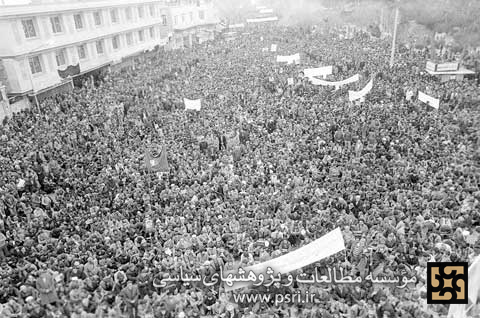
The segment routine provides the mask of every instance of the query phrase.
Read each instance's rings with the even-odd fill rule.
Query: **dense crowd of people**
[[[476,80],[441,82],[423,73],[428,52],[400,50],[393,68],[388,65],[390,44],[363,33],[345,40],[338,30],[318,30],[260,25],[238,32],[232,41],[217,40],[181,50],[159,51],[152,57],[138,59],[133,69],[108,73],[103,80],[43,101],[38,109],[33,108],[13,116],[0,127],[1,159],[0,170],[0,249],[1,273],[0,289],[1,317],[403,317],[435,317],[446,314],[447,306],[425,304],[426,262],[431,261],[472,261],[480,252],[480,91]],[[209,277],[223,268],[232,269],[269,260],[305,245],[338,227],[342,229],[346,250],[301,270],[311,274],[315,268],[341,267],[352,276],[415,276],[418,282],[403,289],[364,282],[352,285],[325,285],[297,284],[283,288],[282,292],[308,291],[319,296],[312,304],[235,303],[222,286],[208,286],[180,281],[164,286],[162,279],[183,271]],[[337,89],[313,85],[301,77],[303,68],[334,65],[334,74],[326,79],[335,82],[360,73],[360,82]],[[145,153],[166,150],[169,170],[159,173],[145,168]],[[348,90],[359,90],[373,77],[373,89],[362,104],[348,102]],[[417,101],[418,90],[442,99],[438,111]],[[275,63],[276,54],[286,55],[301,53],[300,65]],[[183,98],[203,99],[200,112],[184,110]],[[274,292],[270,290],[238,290],[234,293]],[[278,53],[262,50],[277,43]]]

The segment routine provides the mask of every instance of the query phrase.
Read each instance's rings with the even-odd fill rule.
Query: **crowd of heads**
[[[428,52],[401,49],[392,68],[388,67],[390,43],[361,32],[346,40],[337,29],[315,29],[261,25],[240,31],[230,40],[219,39],[179,50],[162,50],[137,58],[133,68],[109,72],[97,81],[87,80],[82,87],[47,99],[37,107],[12,116],[0,128],[0,186],[1,191],[0,210],[0,300],[2,317],[416,317],[430,317],[446,313],[446,306],[426,304],[426,262],[431,261],[470,261],[480,252],[480,127],[479,88],[476,80],[442,82],[423,73]],[[336,228],[341,228],[347,250],[302,269],[305,274],[329,267],[342,267],[352,278],[372,273],[380,277],[415,276],[418,282],[402,289],[362,282],[354,285],[301,285],[226,292],[221,285],[210,287],[179,281],[164,287],[162,279],[183,271],[208,277],[222,269],[245,267],[286,254],[319,238]],[[310,292],[320,296],[311,304],[236,303],[231,293],[279,293]],[[337,89],[313,85],[300,76],[303,68],[334,65],[329,82],[360,74],[360,81]],[[169,170],[158,172],[145,169],[145,153],[166,150]],[[348,102],[348,90],[360,90],[373,77],[373,89],[361,104]],[[419,90],[442,100],[438,111],[416,100]],[[301,53],[302,63],[289,65],[275,63],[276,54],[287,55]],[[201,111],[184,111],[183,98],[202,99]],[[261,50],[277,43],[278,53]]]

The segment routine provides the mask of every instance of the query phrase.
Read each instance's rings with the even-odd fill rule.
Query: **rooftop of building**
[[[173,6],[191,4],[198,4],[203,3],[206,1],[196,0],[32,0],[29,4],[15,5],[0,5],[0,18],[9,18],[19,16],[29,16],[44,15],[62,12],[86,10],[92,10],[104,8],[120,7],[130,5],[153,4],[159,4],[167,6]]]

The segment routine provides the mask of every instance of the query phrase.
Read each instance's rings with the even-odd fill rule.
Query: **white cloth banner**
[[[436,109],[439,109],[439,100],[424,93],[419,91],[418,99],[428,105]]]
[[[201,99],[193,100],[189,100],[191,99],[184,98],[185,110],[193,110],[200,111],[201,107]]]
[[[244,23],[241,23],[237,24],[228,25],[230,26],[228,27],[229,29],[240,28],[245,28],[245,24]]]
[[[276,52],[277,50],[277,44],[272,44],[270,50],[272,52]]]
[[[447,318],[468,318],[467,311],[470,306],[480,305],[477,301],[478,297],[480,293],[480,285],[477,283],[480,282],[480,256],[477,256],[473,263],[469,266],[468,273],[469,284],[468,285],[468,294],[469,302],[474,305],[470,305],[458,304],[450,305],[448,314]]]
[[[247,19],[246,22],[249,23],[258,23],[267,22],[278,21],[278,17],[274,16],[275,17],[258,18],[252,19]]]
[[[323,67],[315,68],[304,69],[303,74],[304,72],[305,77],[311,78],[317,76],[321,76],[325,78],[327,75],[331,75],[333,72],[333,66],[327,66]]]
[[[261,14],[269,14],[273,13],[273,9],[260,9],[259,12]]]
[[[247,274],[251,271],[257,275],[261,274],[265,274],[268,267],[275,271],[275,273],[286,274],[331,256],[345,249],[345,245],[342,233],[339,227],[316,240],[294,251],[276,258],[244,269]],[[225,291],[230,291],[249,286],[253,282],[236,282],[232,279],[234,283],[232,287],[225,284]]]
[[[457,71],[459,68],[459,63],[457,62],[453,62],[451,63],[447,63],[437,64],[436,67],[436,71],[439,72],[446,72]]]
[[[277,62],[282,63],[292,64],[294,63],[299,64],[300,62],[300,54],[298,53],[293,55],[287,56],[282,56],[278,55],[277,58]]]
[[[349,91],[349,101],[354,101],[362,98],[368,94],[371,90],[373,87],[373,79],[371,79],[363,89],[359,91]]]
[[[314,78],[310,78],[311,81],[313,85],[330,86],[335,86],[336,89],[344,85],[356,82],[360,80],[359,74],[357,74],[355,75],[342,81],[332,82],[321,80]]]

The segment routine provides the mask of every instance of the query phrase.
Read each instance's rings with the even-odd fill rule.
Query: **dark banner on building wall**
[[[58,73],[61,78],[67,78],[67,77],[76,75],[80,73],[80,67],[79,63],[76,65],[70,65],[64,70],[58,70]]]

